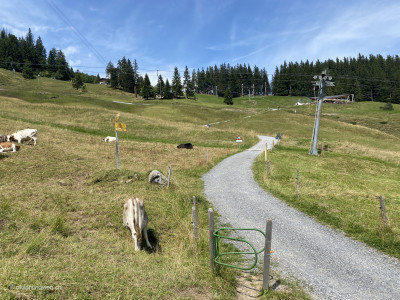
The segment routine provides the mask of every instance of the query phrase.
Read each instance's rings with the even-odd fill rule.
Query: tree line
[[[39,75],[44,77],[48,77],[63,80],[71,80],[75,75],[74,70],[70,67],[62,50],[53,48],[47,53],[46,49],[40,36],[35,40],[30,27],[25,37],[18,38],[14,35],[8,32],[3,28],[0,33],[0,67],[5,69],[12,70],[16,72],[21,72],[25,78],[32,79]],[[83,81],[89,83],[98,83],[100,78],[99,75],[95,76],[82,73],[81,76]]]
[[[250,66],[242,65],[232,66],[224,63],[219,66],[209,67],[190,71],[186,65],[182,78],[177,66],[174,70],[171,84],[168,79],[164,80],[161,74],[157,79],[157,84],[153,87],[150,82],[148,75],[141,76],[138,72],[139,69],[136,60],[132,62],[124,57],[115,65],[111,62],[108,63],[106,70],[109,85],[113,88],[119,88],[127,92],[133,92],[138,93],[143,97],[147,99],[156,97],[166,99],[186,97],[187,98],[195,98],[195,93],[212,94],[220,96],[224,96],[228,89],[233,97],[246,96],[249,92],[253,95],[262,95],[270,93],[270,86],[266,70],[256,66],[252,69]]]
[[[256,95],[268,95],[271,91],[275,95],[288,96],[315,96],[316,92],[313,83],[313,76],[318,75],[326,69],[328,74],[333,77],[335,86],[326,88],[326,95],[354,94],[356,101],[374,101],[400,103],[400,59],[398,55],[392,56],[372,55],[366,56],[359,54],[357,58],[347,58],[313,62],[305,61],[284,63],[275,69],[271,84],[271,88],[265,68],[261,69],[256,66],[238,64],[234,67],[226,63],[190,71],[186,65],[182,79],[177,67],[175,67],[171,83],[159,74],[156,85],[152,86],[147,73],[143,76],[139,74],[139,67],[136,59],[132,61],[123,57],[115,66],[110,61],[106,68],[109,85],[113,88],[119,88],[127,92],[138,94],[147,99],[156,97],[167,99],[184,97],[189,98],[194,98],[196,93],[214,94],[223,97],[228,89],[232,97],[237,97],[249,94]],[[63,80],[70,80],[77,76],[83,83],[99,83],[100,77],[75,71],[68,64],[64,54],[61,50],[53,48],[47,53],[46,49],[40,36],[35,40],[30,27],[25,37],[18,37],[8,32],[3,28],[0,33],[0,67],[22,73],[25,78],[34,78],[38,75]]]
[[[335,86],[326,88],[326,95],[354,94],[355,101],[371,101],[400,103],[400,59],[398,55],[384,57],[381,55],[372,55],[366,56],[359,54],[357,58],[330,59],[323,62],[318,61],[314,62],[305,61],[297,62],[285,62],[278,68],[277,66],[273,76],[272,83],[274,95],[308,96],[309,97],[315,96],[315,90],[312,83],[314,75],[320,75],[322,71],[327,70],[327,74],[331,76]]]

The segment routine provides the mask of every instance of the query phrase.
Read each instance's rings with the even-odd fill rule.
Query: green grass
[[[210,274],[208,260],[207,210],[210,205],[204,197],[201,176],[225,157],[237,151],[235,140],[237,135],[244,137],[243,150],[258,142],[257,135],[275,135],[279,132],[283,137],[281,145],[268,155],[272,165],[272,176],[267,178],[262,154],[255,163],[254,172],[261,185],[291,205],[312,215],[320,221],[395,257],[399,257],[399,197],[395,186],[399,179],[399,105],[394,105],[395,111],[387,112],[379,109],[380,103],[356,103],[348,105],[324,105],[319,142],[329,149],[317,158],[308,155],[313,124],[315,105],[293,107],[299,97],[275,97],[235,98],[233,107],[224,105],[222,98],[199,94],[196,100],[143,100],[126,93],[99,85],[87,84],[87,92],[79,93],[68,83],[45,78],[38,80],[25,80],[18,74],[0,69],[0,135],[29,127],[38,129],[38,146],[23,145],[18,153],[0,154],[0,283],[0,298],[28,298],[34,296],[47,299],[65,298],[86,299],[113,298],[176,299],[201,298],[230,299],[234,297],[236,271],[224,268],[219,275]],[[149,217],[149,235],[156,252],[135,252],[129,230],[122,226],[122,206],[131,195],[143,197]],[[112,118],[120,111],[120,121],[127,124],[127,133],[119,133],[121,170],[116,170],[115,143],[104,143],[103,137],[114,134]],[[157,169],[166,174],[172,166],[172,184],[170,189],[149,185],[146,178],[151,170]],[[303,292],[297,292],[298,286],[285,282],[285,291],[265,294],[265,299],[307,299]],[[192,240],[191,200],[194,195],[198,198],[200,240],[196,243]],[[382,227],[378,201],[380,195],[385,196],[389,227]],[[61,286],[58,290],[37,291],[9,288],[22,285],[33,286]],[[296,169],[300,170],[301,179],[300,200],[295,196]],[[177,149],[176,145],[187,142],[195,145],[191,151]],[[209,163],[205,162],[208,153]]]
[[[350,236],[399,259],[400,257],[400,198],[397,187],[400,177],[399,156],[397,151],[399,144],[397,137],[398,132],[393,130],[388,134],[384,134],[374,129],[326,121],[322,124],[321,129],[328,128],[323,135],[323,143],[329,151],[325,151],[319,157],[309,155],[308,140],[288,137],[273,151],[269,151],[268,156],[271,166],[271,174],[268,178],[264,155],[257,158],[254,168],[255,177],[262,187],[294,207],[316,218],[321,222],[341,231]],[[387,215],[389,220],[388,226],[383,226],[379,204],[379,196],[383,196],[386,200]],[[300,198],[296,196],[297,168],[300,173]],[[340,129],[343,141],[337,136],[336,129]]]

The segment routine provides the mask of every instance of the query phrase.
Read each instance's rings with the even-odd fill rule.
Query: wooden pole
[[[380,206],[382,218],[382,220],[385,226],[387,225],[387,219],[386,214],[385,201],[383,197],[381,195],[379,198],[380,202]]]
[[[265,239],[264,256],[264,260],[263,281],[263,290],[265,290],[269,289],[269,279],[270,263],[271,249],[272,229],[272,220],[267,220],[266,225],[266,235]]]
[[[118,170],[120,165],[119,158],[119,150],[118,141],[118,137],[117,130],[115,130],[116,140],[116,146],[117,162],[117,168]]]
[[[209,242],[210,260],[210,266],[211,272],[214,272],[214,259],[215,255],[214,242],[214,238],[213,234],[214,230],[214,213],[211,207],[208,211],[209,225]]]
[[[168,177],[168,183],[167,187],[169,188],[170,187],[171,173],[171,166],[169,166]]]

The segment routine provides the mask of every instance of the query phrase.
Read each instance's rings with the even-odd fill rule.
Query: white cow
[[[148,217],[146,212],[144,206],[143,200],[135,197],[131,197],[133,198],[128,199],[124,205],[123,214],[123,224],[130,229],[135,245],[135,251],[141,250],[142,238],[142,234],[144,237],[148,248],[153,249],[148,239],[147,230]]]
[[[37,134],[37,130],[35,129],[24,129],[7,136],[7,140],[8,142],[12,142],[14,141],[20,143],[27,141],[33,140],[34,141],[34,145],[36,145],[36,140],[37,140],[36,136]]]
[[[116,141],[116,137],[108,136],[103,140],[106,142],[111,142]]]

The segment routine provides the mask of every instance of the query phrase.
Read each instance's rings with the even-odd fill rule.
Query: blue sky
[[[51,0],[0,0],[0,27],[19,37],[25,36],[30,27],[36,39],[40,35],[48,53],[52,47],[62,50],[71,66],[89,74],[104,76],[106,64],[110,61],[116,64],[123,56],[138,61],[140,74],[148,73],[152,82],[156,83],[157,71],[165,78],[171,78],[174,67],[178,67],[182,75],[186,65],[190,70],[223,63],[256,65],[261,68],[265,67],[269,75],[273,74],[276,67],[287,61],[311,61],[349,57],[357,57],[359,53],[364,54],[398,55],[400,47],[400,1],[358,0],[347,1],[263,0],[230,1],[226,0],[162,0],[157,1],[99,0],[95,1]]]

